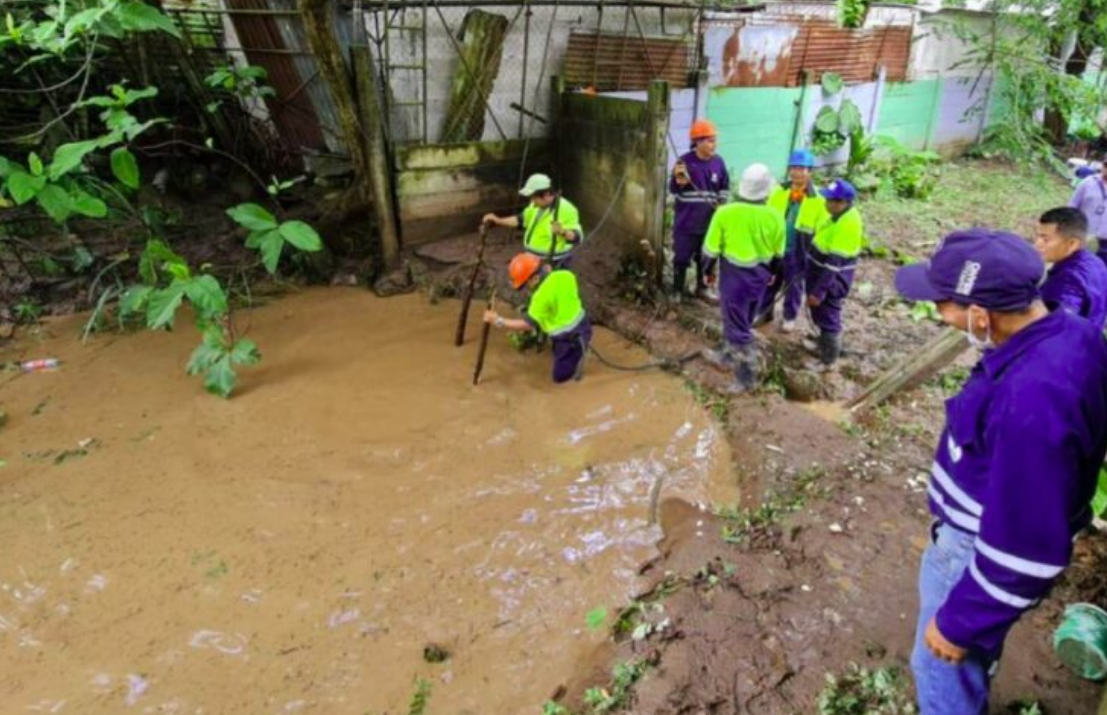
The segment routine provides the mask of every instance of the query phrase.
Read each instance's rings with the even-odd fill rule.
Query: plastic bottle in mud
[[[27,361],[21,364],[22,371],[26,373],[58,369],[60,361],[55,358],[42,359]]]

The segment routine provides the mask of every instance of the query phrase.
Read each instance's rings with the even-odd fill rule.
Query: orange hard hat
[[[521,288],[540,268],[542,261],[538,256],[528,253],[519,253],[511,261],[509,265],[509,274],[513,287],[517,290]]]
[[[706,138],[717,136],[717,131],[713,122],[703,119],[698,119],[692,125],[689,134],[691,140],[694,141]]]

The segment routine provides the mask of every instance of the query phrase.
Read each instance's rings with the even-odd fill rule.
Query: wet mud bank
[[[885,369],[938,333],[936,324],[913,317],[892,291],[893,264],[866,260],[858,273],[857,292],[846,309],[848,356],[831,375],[812,377],[798,335],[783,335],[770,326],[762,330],[766,383],[760,394],[728,400],[716,393],[730,378],[697,359],[684,363],[679,375],[724,429],[742,499],[706,510],[674,499],[662,503],[660,554],[639,567],[647,585],[630,601],[609,604],[608,641],[579,663],[577,672],[550,693],[569,713],[590,713],[606,707],[644,715],[813,713],[829,673],[841,674],[854,664],[869,668],[895,667],[907,674],[917,611],[916,570],[927,539],[926,474],[942,420],[942,399],[958,389],[959,375],[973,360],[966,355],[936,380],[902,394],[851,424],[831,400],[848,400]],[[1094,712],[1101,689],[1069,674],[1053,653],[1050,640],[1064,604],[1079,600],[1101,601],[1107,590],[1101,577],[1105,540],[1099,536],[1085,540],[1064,583],[1013,631],[993,692],[993,713],[1018,712],[1017,701],[1039,702],[1044,713],[1064,715]],[[718,340],[717,311],[700,305],[655,308],[630,301],[616,261],[610,256],[595,262],[581,261],[586,304],[597,321],[647,348],[657,358],[673,358]],[[472,240],[463,237],[425,248],[413,258],[418,284],[434,296],[456,295],[469,275]],[[495,245],[488,263],[503,267],[518,245],[505,235]],[[508,291],[504,271],[494,267],[487,280]],[[912,696],[905,679],[904,698]]]

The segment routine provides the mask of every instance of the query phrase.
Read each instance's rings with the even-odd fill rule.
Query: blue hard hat
[[[792,152],[789,157],[788,166],[793,167],[813,168],[815,165],[815,158],[812,152],[807,149],[799,149]]]
[[[852,201],[856,198],[857,193],[855,188],[851,183],[844,179],[839,178],[834,180],[824,189],[820,192],[823,197],[829,200]]]

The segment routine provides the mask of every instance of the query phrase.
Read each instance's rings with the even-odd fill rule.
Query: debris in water
[[[839,534],[844,532],[844,528],[840,524],[835,522],[830,525],[829,529],[832,533]]]
[[[228,655],[241,655],[245,650],[247,638],[241,634],[226,634],[211,630],[202,630],[195,633],[190,640],[190,646],[194,648],[211,648]]]
[[[361,617],[360,609],[354,608],[346,611],[337,611],[331,614],[328,620],[328,626],[332,629],[336,628],[344,624],[355,621]]]
[[[428,643],[423,650],[423,659],[429,663],[440,663],[444,662],[450,658],[450,652],[444,647],[435,643]]]
[[[107,577],[101,574],[95,574],[86,584],[86,593],[101,592],[105,590],[108,581]]]
[[[129,706],[135,705],[140,697],[148,690],[149,684],[142,676],[135,674],[128,674],[127,679],[127,687],[128,691],[125,700],[125,704]]]

